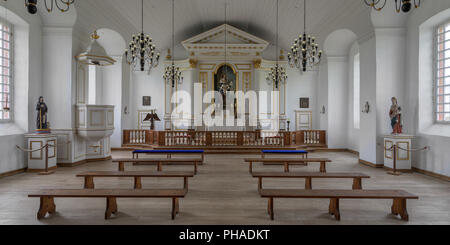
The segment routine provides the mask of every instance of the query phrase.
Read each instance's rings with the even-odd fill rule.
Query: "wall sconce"
[[[320,114],[325,114],[326,113],[326,109],[325,106],[322,106],[321,111],[320,109]]]
[[[125,106],[124,109],[124,114],[127,115],[128,113],[128,106]]]
[[[367,101],[364,106],[364,109],[361,111],[364,113],[369,114],[370,110],[370,105],[368,101]]]

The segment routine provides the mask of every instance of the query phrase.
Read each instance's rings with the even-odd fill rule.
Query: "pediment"
[[[225,55],[225,48],[227,51],[227,55],[234,56],[245,56],[242,54],[246,54],[249,56],[260,56],[262,52],[266,49],[269,43],[264,40],[232,26],[227,24],[224,24],[188,39],[182,42],[182,44],[189,53],[191,57],[202,57],[206,56],[211,57]]]

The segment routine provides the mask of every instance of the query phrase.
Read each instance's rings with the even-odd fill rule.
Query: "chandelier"
[[[75,0],[50,0],[50,3],[48,3],[48,0],[43,0],[46,8],[48,12],[52,12],[54,8],[55,5],[57,7],[56,8],[62,12],[66,12],[70,9],[70,5],[74,4]],[[37,12],[37,4],[38,0],[25,0],[25,6],[30,14],[36,14]]]
[[[275,88],[278,89],[280,83],[281,84],[286,84],[288,76],[287,77],[286,69],[277,63],[275,66],[270,68],[270,71],[267,77],[266,76],[267,81],[271,84],[275,84]]]
[[[414,7],[416,8],[420,7],[421,1],[419,0],[395,0],[395,8],[397,13],[400,13],[400,11],[407,13],[411,10],[412,6],[412,1],[414,1]],[[385,6],[387,2],[387,0],[364,0],[365,4],[371,7],[375,10],[377,11],[381,11]]]
[[[133,65],[135,67],[140,66],[140,71],[145,71],[146,66],[148,66],[148,71],[150,74],[151,69],[156,67],[159,63],[160,54],[156,52],[156,47],[153,43],[152,37],[151,39],[149,35],[144,34],[144,15],[143,0],[141,0],[141,9],[142,13],[141,17],[142,17],[141,33],[132,36],[132,40],[129,44],[129,46],[125,53],[126,60],[129,65]]]
[[[167,84],[171,85],[173,89],[175,86],[175,84],[182,84],[183,80],[183,78],[181,74],[180,68],[175,66],[174,61],[174,55],[170,56],[170,48],[168,51],[168,58],[170,57],[172,61],[171,65],[167,66],[164,73],[163,77]],[[175,7],[174,0],[172,0],[172,49],[174,52],[174,40],[175,42],[174,33],[174,26],[175,20],[174,11]]]
[[[280,58],[276,54],[277,58],[276,64],[275,66],[270,68],[270,71],[266,78],[267,82],[271,84],[275,85],[275,88],[278,89],[280,84],[285,84],[287,81],[288,75],[287,77],[286,69],[280,65],[279,64],[278,59]],[[277,20],[276,21],[276,49],[278,49],[278,19],[279,10],[278,12],[279,6],[279,1],[277,0],[276,5],[277,3],[276,10],[277,11],[276,16]]]
[[[303,35],[299,35],[298,39],[295,39],[290,53],[288,53],[288,61],[291,67],[300,69],[304,72],[311,69],[320,63],[322,56],[322,52],[319,48],[319,46],[316,42],[315,37],[306,34],[306,0],[304,0],[304,31]]]

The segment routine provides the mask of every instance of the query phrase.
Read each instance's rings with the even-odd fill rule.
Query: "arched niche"
[[[355,33],[348,29],[341,29],[333,32],[329,34],[325,40],[324,45],[324,51],[327,56],[346,56],[351,46],[357,39],[357,37]]]

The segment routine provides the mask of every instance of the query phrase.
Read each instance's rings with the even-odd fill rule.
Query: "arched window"
[[[450,123],[450,21],[438,26],[436,33],[436,42],[435,65],[436,72],[434,76],[434,86],[435,90],[434,105],[435,116],[436,122],[441,123]]]
[[[0,19],[0,96],[0,100],[1,104],[0,109],[0,121],[8,121],[12,120],[12,105],[13,100],[12,95],[13,95],[12,88],[13,90],[12,67],[12,28],[10,24]]]

